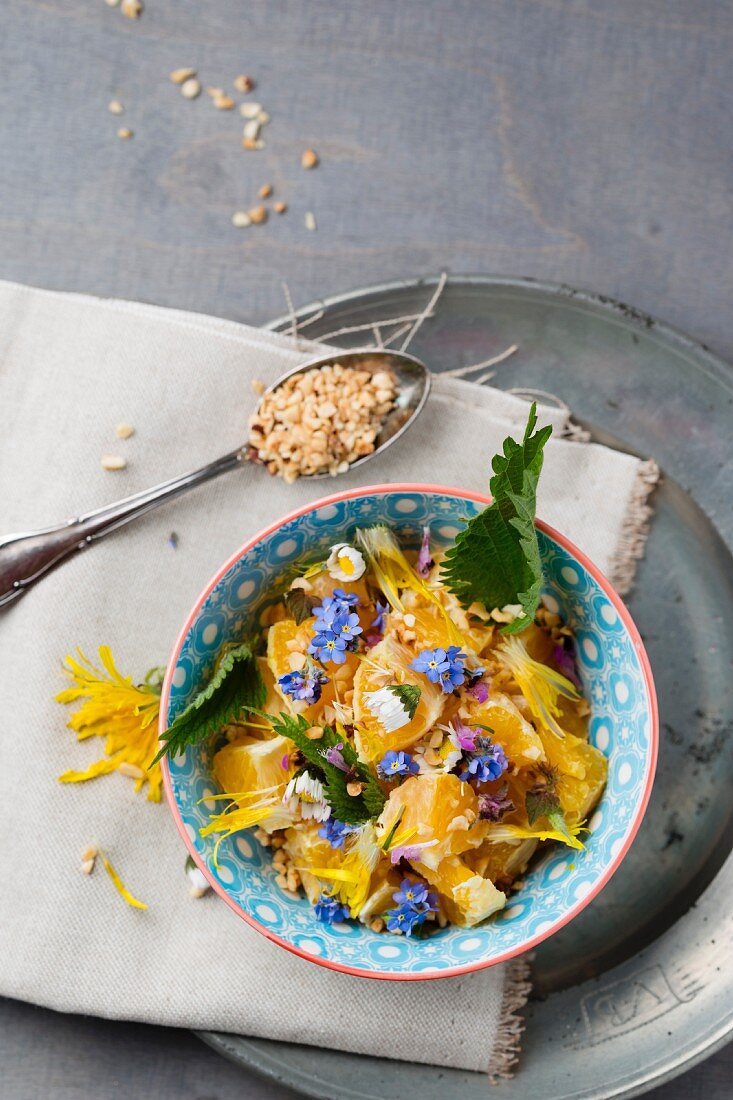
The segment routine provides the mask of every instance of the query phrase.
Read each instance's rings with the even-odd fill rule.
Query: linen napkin
[[[82,769],[101,754],[98,740],[78,745],[53,697],[64,685],[60,661],[76,644],[94,658],[99,643],[110,643],[120,668],[138,678],[151,666],[165,661],[187,611],[212,572],[246,539],[279,516],[334,489],[330,482],[285,484],[254,465],[226,475],[143,518],[63,565],[0,616],[0,704],[4,727],[0,743],[0,809],[4,842],[0,910],[0,993],[64,1011],[247,1034],[473,1070],[508,1072],[516,1053],[521,1022],[516,1014],[528,990],[522,961],[459,978],[415,983],[368,981],[328,971],[281,950],[244,924],[214,894],[193,901],[183,871],[185,852],[168,809],[133,794],[132,780],[117,774],[74,786],[58,785],[57,775],[70,768]],[[268,381],[321,349],[246,326],[144,305],[48,292],[0,282],[0,533],[27,530],[61,520],[145,487],[235,448],[245,437],[247,417],[255,403],[251,380]],[[643,544],[654,465],[596,445],[566,438],[568,413],[543,406],[540,417],[554,425],[539,494],[538,514],[578,543],[606,573],[628,585]],[[524,427],[528,405],[520,398],[460,380],[438,378],[421,420],[387,454],[340,478],[338,488],[389,481],[425,481],[485,491],[490,458],[506,435]],[[104,847],[134,894],[150,904],[146,913],[127,908],[101,870],[88,879],[80,873],[80,851],[92,842]],[[126,470],[103,471],[99,456],[111,451],[127,458]],[[114,426],[123,420],[136,432],[125,442],[115,437]]]

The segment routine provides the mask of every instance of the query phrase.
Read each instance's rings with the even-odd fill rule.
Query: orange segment
[[[439,686],[432,684],[425,676],[409,668],[415,654],[388,636],[370,651],[367,657],[363,659],[354,679],[354,716],[357,729],[356,734],[357,748],[366,759],[377,761],[389,750],[402,750],[417,742],[437,721],[443,709],[444,694]],[[396,682],[420,687],[421,694],[414,716],[407,724],[389,733],[367,707],[365,700],[366,693],[380,690],[386,685]]]
[[[349,594],[356,594],[359,598],[360,603],[366,604],[370,601],[366,583],[366,574],[358,580],[353,582],[340,582],[333,579],[326,569],[322,572],[308,579],[309,588],[307,593],[322,600],[333,595],[334,588],[338,588]]]
[[[493,882],[500,888],[507,888],[515,878],[524,871],[538,844],[538,840],[531,838],[514,843],[504,842],[491,842],[489,829],[487,838],[478,849],[465,854],[465,862],[477,873]]]
[[[215,754],[212,767],[213,776],[224,793],[240,793],[282,786],[283,791],[290,773],[282,768],[282,758],[293,748],[292,742],[282,737],[272,737],[266,740],[256,739],[246,735],[226,745]]]
[[[541,738],[534,728],[522,715],[514,703],[507,695],[495,693],[485,703],[480,704],[472,700],[468,701],[467,708],[470,712],[469,725],[479,724],[493,729],[492,740],[502,746],[509,761],[520,766],[529,766],[546,760],[545,748]]]
[[[449,773],[433,772],[411,777],[392,790],[378,823],[381,835],[386,836],[399,819],[395,840],[404,835],[406,844],[438,841],[433,845],[420,851],[421,862],[434,868],[448,855],[456,855],[480,844],[486,833],[487,824],[478,820],[478,799],[471,786]]]
[[[269,629],[267,643],[267,662],[275,680],[292,671],[298,664],[302,664],[312,638],[314,618],[310,617],[298,626],[293,619],[285,619],[275,623]],[[274,690],[277,694],[275,710],[269,713],[280,713],[284,705],[288,712],[302,713],[314,723],[325,707],[334,700],[343,701],[346,692],[352,688],[355,674],[359,665],[359,657],[354,653],[348,653],[343,664],[325,663],[324,670],[330,681],[323,686],[321,696],[318,702],[310,706],[297,703],[275,683]]]
[[[429,883],[437,888],[443,900],[446,914],[454,923],[466,927],[473,927],[495,912],[503,908],[506,902],[506,896],[495,887],[490,880],[478,874],[457,856],[448,856],[435,869],[418,863],[416,867]]]
[[[568,733],[562,740],[548,732],[543,735],[548,761],[559,773],[557,788],[563,810],[569,823],[574,824],[584,820],[599,800],[607,779],[608,761],[599,750],[584,740]]]
[[[320,824],[313,822],[304,822],[286,830],[284,847],[299,872],[307,896],[312,905],[316,903],[326,885],[323,880],[309,873],[308,867],[318,868],[339,867],[343,861],[343,855],[339,850],[332,848],[328,841],[318,836]]]

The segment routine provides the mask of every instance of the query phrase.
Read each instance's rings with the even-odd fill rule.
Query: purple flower
[[[325,759],[332,765],[345,772],[350,770],[349,766],[346,762],[342,754],[343,742],[337,742],[339,743],[321,752]]]
[[[324,662],[332,662],[336,664],[344,663],[346,659],[347,639],[337,636],[330,628],[315,634],[307,649],[309,654]]]
[[[338,923],[348,919],[350,915],[348,908],[340,904],[336,898],[326,894],[322,893],[319,899],[314,906],[314,911],[317,919],[327,924]]]
[[[404,776],[417,774],[419,770],[419,765],[413,759],[410,754],[400,751],[389,750],[378,763],[377,770],[385,779],[391,779],[400,776]]]
[[[481,704],[485,703],[489,696],[489,686],[484,681],[480,680],[469,687],[470,694]]]
[[[429,526],[424,526],[421,547],[417,558],[416,569],[417,573],[423,578],[427,577],[434,564],[434,560],[431,555],[429,542],[430,536],[430,530]]]
[[[451,738],[457,747],[466,752],[476,752],[476,739],[479,731],[466,725],[457,718],[450,724],[455,738]]]
[[[284,694],[291,696],[295,700],[304,701],[310,704],[317,702],[321,695],[322,685],[328,682],[328,678],[324,672],[312,665],[305,672],[297,670],[279,677],[278,682]]]
[[[424,849],[436,846],[438,841],[434,838],[433,840],[407,844],[390,848],[389,853],[391,864],[395,865],[403,859],[409,862],[415,861],[420,862],[422,853]]]
[[[345,840],[350,834],[358,830],[358,826],[350,825],[333,818],[329,818],[324,825],[319,828],[318,835],[328,841],[332,848],[337,849],[343,848]]]
[[[493,822],[498,822],[503,818],[504,814],[515,809],[513,802],[508,796],[508,787],[505,783],[497,792],[480,794],[478,799],[479,803],[479,818]]]
[[[493,744],[485,739],[479,739],[478,747],[486,750],[472,756],[465,761],[463,768],[458,777],[465,782],[474,779],[480,782],[486,782],[497,779],[505,772],[509,764],[503,749],[500,745]]]
[[[438,683],[443,672],[449,669],[450,663],[446,658],[446,650],[438,648],[434,650],[424,649],[411,663],[411,668],[427,676],[428,680],[433,683]]]
[[[553,651],[553,659],[559,670],[565,677],[573,683],[576,688],[581,689],[581,684],[577,673],[574,652],[574,647],[572,640],[568,639],[569,645],[569,649],[562,645],[556,645]]]
[[[385,628],[385,617],[389,610],[389,603],[382,603],[378,598],[375,603],[375,608],[376,614],[370,625],[376,633],[383,635]]]

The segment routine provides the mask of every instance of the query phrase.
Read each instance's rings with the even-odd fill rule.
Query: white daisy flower
[[[365,704],[371,713],[380,723],[387,733],[393,732],[409,723],[414,716],[420,696],[420,689],[411,685],[389,685],[376,691],[365,693],[364,700]]]
[[[359,550],[345,543],[332,546],[327,562],[327,568],[330,575],[334,580],[345,582],[358,580],[364,573],[366,569],[366,564],[363,556]]]
[[[331,810],[326,801],[322,783],[305,771],[291,779],[287,785],[282,798],[283,805],[293,814],[299,806],[302,819],[313,819],[317,821],[326,821],[330,816]]]

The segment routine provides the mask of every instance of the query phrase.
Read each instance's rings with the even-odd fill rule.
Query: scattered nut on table
[[[108,111],[115,115],[119,115],[124,112],[124,108],[122,103],[118,100],[112,100],[108,105]]]
[[[303,153],[301,159],[302,168],[311,169],[316,167],[319,162],[319,157],[313,149],[308,148]]]
[[[278,201],[273,204],[273,208],[276,214],[284,214],[288,208],[286,203],[282,201]]]
[[[266,222],[268,215],[266,207],[263,205],[259,205],[249,209],[248,214],[253,224],[262,224]]]
[[[249,227],[252,223],[252,218],[246,211],[235,211],[231,219],[233,225],[237,228],[244,228]]]
[[[253,79],[247,75],[241,74],[236,76],[233,82],[234,88],[239,92],[245,94],[253,90],[255,83]]]
[[[140,0],[122,0],[121,5],[121,10],[124,15],[131,19],[136,19],[140,17],[144,9],[143,4]]]
[[[198,78],[192,77],[183,82],[180,89],[183,96],[188,99],[193,99],[198,97],[201,93],[202,88]]]
[[[116,424],[115,431],[116,436],[121,439],[128,439],[133,435],[135,430],[133,426],[125,422]]]
[[[169,79],[175,84],[180,86],[181,85],[188,80],[196,76],[196,69],[189,67],[183,67],[172,71],[169,75]]]
[[[126,468],[127,462],[122,456],[114,455],[103,455],[101,459],[101,465],[105,470],[112,471],[122,470]]]
[[[126,140],[132,139],[134,135],[132,130],[126,127],[118,128],[117,135],[119,139]]]

